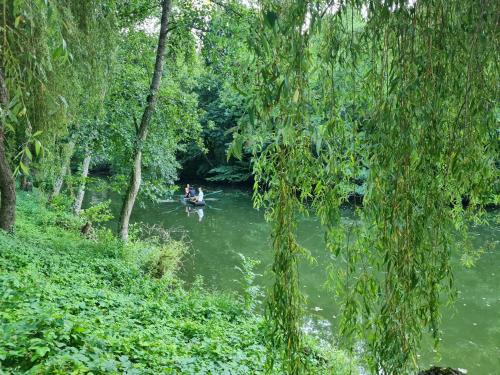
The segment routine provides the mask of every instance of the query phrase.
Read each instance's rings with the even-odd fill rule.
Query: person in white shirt
[[[201,187],[198,188],[199,192],[197,197],[196,198],[196,202],[200,203],[204,202],[204,194]]]

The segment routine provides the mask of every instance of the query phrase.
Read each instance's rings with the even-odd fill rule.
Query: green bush
[[[80,215],[83,218],[87,221],[93,224],[97,224],[106,222],[114,218],[111,212],[110,206],[111,204],[111,200],[106,201],[102,202],[83,210]]]

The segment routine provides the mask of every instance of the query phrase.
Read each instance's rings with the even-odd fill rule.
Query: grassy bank
[[[205,291],[201,284],[187,290],[175,279],[175,272],[185,245],[174,240],[162,245],[138,241],[124,246],[107,231],[98,231],[92,240],[81,236],[77,221],[69,215],[46,209],[42,198],[32,194],[20,194],[18,206],[18,219],[15,235],[0,234],[0,373],[63,374],[104,373],[141,374],[254,374],[262,372],[265,360],[264,326],[260,317],[245,310],[240,297]],[[345,373],[347,361],[342,353],[333,351],[327,356],[319,349],[313,349],[309,355],[315,373]]]

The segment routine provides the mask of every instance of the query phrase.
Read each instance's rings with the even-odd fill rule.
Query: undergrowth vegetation
[[[265,360],[265,326],[259,315],[246,309],[243,297],[205,291],[201,281],[186,289],[174,275],[186,247],[182,242],[175,241],[159,230],[150,233],[148,242],[136,240],[124,245],[107,230],[98,229],[90,240],[80,233],[78,219],[59,210],[45,208],[43,198],[35,194],[22,193],[18,201],[18,217],[15,236],[0,232],[0,373],[57,374],[111,373],[130,374],[254,374],[263,372]],[[329,350],[329,355],[311,340],[310,349],[303,357],[311,364],[311,373],[349,374],[349,361],[342,352]]]

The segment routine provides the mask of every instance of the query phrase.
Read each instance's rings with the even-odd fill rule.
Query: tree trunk
[[[131,215],[138,192],[140,187],[141,181],[141,173],[142,151],[139,150],[136,154],[130,180],[128,189],[123,204],[120,217],[120,223],[119,232],[120,238],[124,241],[128,241],[128,227]]]
[[[81,211],[81,208],[83,201],[85,193],[86,183],[86,179],[88,175],[90,163],[92,157],[90,153],[87,153],[87,154],[84,159],[82,165],[81,175],[82,181],[80,184],[75,201],[74,207],[73,207],[75,215],[79,215]]]
[[[51,200],[58,196],[60,193],[63,185],[64,179],[67,174],[70,164],[71,158],[73,154],[75,146],[75,141],[70,141],[64,148],[61,168],[59,174],[54,182],[53,186],[53,190],[51,194],[50,199]]]
[[[2,128],[0,131],[0,228],[7,231],[12,231],[15,223],[16,196],[15,185],[15,181],[7,159],[4,140],[4,133]]]
[[[157,99],[157,95],[160,85],[164,67],[164,60],[167,32],[168,19],[171,8],[171,0],[162,0],[162,11],[160,31],[154,71],[148,96],[146,105],[137,134],[133,168],[131,172],[130,181],[123,203],[120,217],[119,232],[120,238],[124,241],[128,241],[128,229],[130,218],[141,183],[141,174],[142,152],[143,145],[146,140],[150,121],[155,109]]]
[[[5,135],[4,131],[5,127],[5,114],[8,108],[9,97],[3,73],[3,69],[0,67],[0,107],[1,111],[0,130],[0,228],[9,232],[13,230],[15,224],[16,206],[16,198],[15,181],[8,160],[6,153],[5,140]]]

